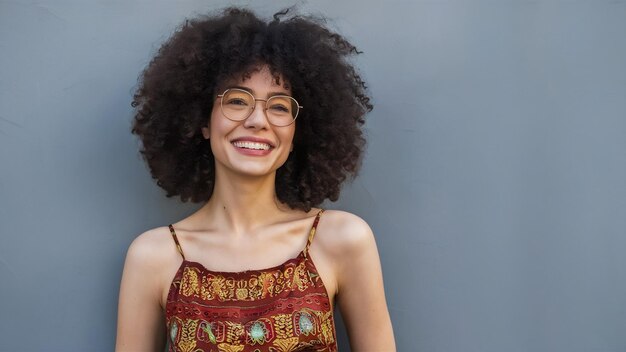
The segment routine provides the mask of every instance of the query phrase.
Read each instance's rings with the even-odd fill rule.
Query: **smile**
[[[232,142],[232,143],[235,147],[240,148],[256,150],[268,150],[272,147],[269,144],[256,142],[244,141],[234,141],[236,142]]]

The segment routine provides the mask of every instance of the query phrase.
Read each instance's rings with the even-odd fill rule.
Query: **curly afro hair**
[[[136,110],[131,131],[140,138],[142,146],[140,151],[158,185],[167,191],[167,197],[180,196],[182,201],[203,202],[211,198],[215,181],[215,165],[209,142],[201,136],[201,127],[207,126],[218,89],[226,82],[236,78],[245,79],[261,65],[268,67],[277,80],[281,77],[288,83],[292,93],[305,108],[298,117],[293,151],[276,173],[276,194],[279,201],[294,209],[308,210],[328,199],[335,202],[339,196],[341,185],[348,177],[353,178],[359,169],[365,144],[362,129],[364,115],[372,109],[366,85],[348,59],[359,51],[343,37],[325,27],[323,19],[306,16],[286,16],[288,10],[278,13],[268,22],[262,20],[249,10],[229,7],[216,16],[204,16],[189,20],[163,44],[141,75],[132,105]]]

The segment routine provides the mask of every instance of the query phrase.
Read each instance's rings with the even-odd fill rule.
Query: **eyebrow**
[[[290,93],[286,92],[275,91],[273,92],[268,92],[267,96],[265,97],[270,97],[278,95],[287,96],[291,96]],[[237,85],[229,87],[230,88],[235,88],[247,91],[253,95],[255,95],[255,93],[253,89],[247,87],[239,86],[235,86]]]

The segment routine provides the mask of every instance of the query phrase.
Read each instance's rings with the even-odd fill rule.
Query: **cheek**
[[[211,149],[215,152],[217,147],[218,150],[224,148],[223,143],[225,136],[228,132],[228,126],[224,126],[224,124],[220,122],[220,118],[213,118],[210,123],[210,139]]]
[[[292,144],[295,136],[295,125],[291,125],[288,130],[283,131],[283,136],[282,134],[281,138],[284,142],[283,143],[290,145]]]
[[[213,112],[210,119],[209,124],[210,135],[211,139],[214,139],[222,137],[231,131],[235,126],[231,121],[224,118],[220,117],[219,110]]]

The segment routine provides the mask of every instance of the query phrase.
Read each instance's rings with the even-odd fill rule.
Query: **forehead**
[[[253,68],[245,72],[236,75],[232,78],[227,80],[222,84],[218,86],[223,89],[234,88],[238,88],[246,90],[252,93],[258,93],[265,94],[269,92],[280,94],[291,93],[291,88],[289,84],[279,72],[272,73],[268,66],[262,66]]]

